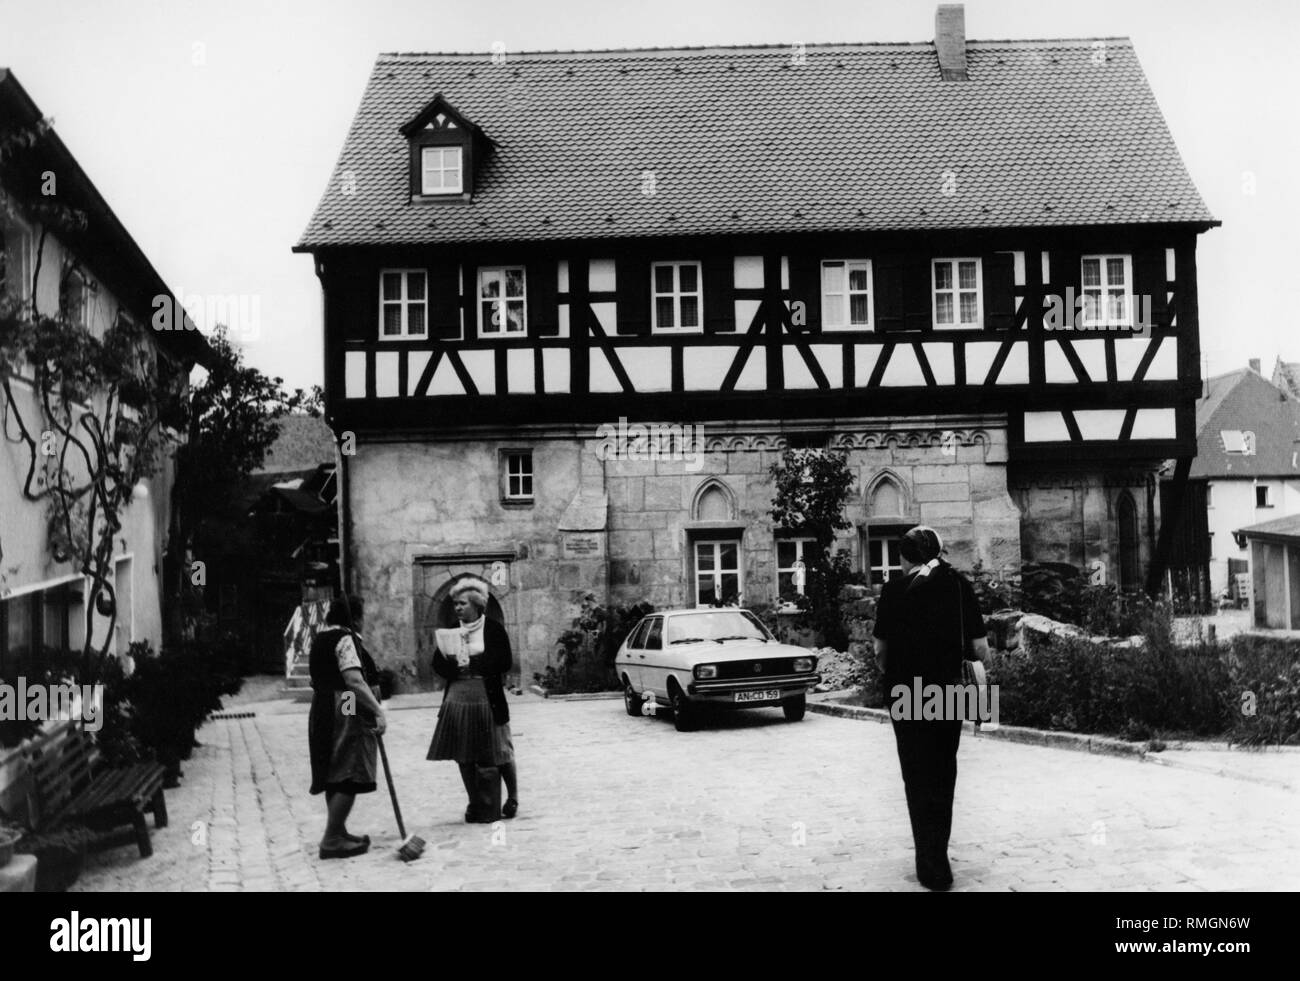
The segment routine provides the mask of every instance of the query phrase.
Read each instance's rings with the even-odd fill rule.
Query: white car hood
[[[677,649],[683,653],[689,652],[692,657],[702,663],[760,660],[778,658],[813,657],[812,653],[804,648],[775,642],[749,641],[734,640],[720,643],[715,641],[705,641],[700,643],[676,645]]]

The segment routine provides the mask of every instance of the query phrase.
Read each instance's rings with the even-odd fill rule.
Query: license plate
[[[734,702],[740,703],[778,701],[781,693],[777,690],[764,690],[762,691],[755,691],[737,692],[734,696]]]

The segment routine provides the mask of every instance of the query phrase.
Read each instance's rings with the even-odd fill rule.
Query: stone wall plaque
[[[579,532],[567,531],[561,533],[561,556],[566,559],[603,558],[605,554],[605,534],[601,532]]]

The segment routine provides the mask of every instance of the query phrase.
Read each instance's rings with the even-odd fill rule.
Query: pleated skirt
[[[453,760],[463,764],[498,765],[513,762],[514,754],[509,724],[495,725],[486,688],[481,678],[469,678],[452,682],[446,690],[426,760]]]

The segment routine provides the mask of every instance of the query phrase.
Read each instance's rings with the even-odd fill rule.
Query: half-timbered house
[[[1130,585],[1159,565],[1157,467],[1165,458],[1191,462],[1198,388],[1196,237],[1216,224],[1187,174],[1129,40],[966,41],[961,7],[940,7],[935,42],[586,52],[382,55],[377,61],[327,189],[296,250],[311,253],[323,288],[327,413],[344,442],[342,504],[349,576],[366,596],[375,648],[416,672],[456,575],[486,574],[529,677],[544,664],[583,590],[617,603],[769,602],[790,585],[803,546],[798,534],[772,527],[769,467],[786,445],[844,449],[857,477],[846,544],[863,574],[878,583],[899,566],[892,538],[917,520],[937,527],[958,565],[1006,569],[1027,559],[1068,561]]]

